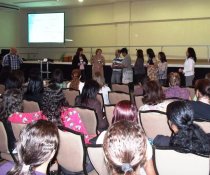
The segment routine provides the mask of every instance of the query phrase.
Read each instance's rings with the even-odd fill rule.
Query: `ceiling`
[[[118,2],[125,1],[131,1],[129,0],[85,0],[81,3],[77,1],[79,0],[0,0],[0,7],[8,6],[5,8],[15,8],[19,9],[24,8],[40,8],[61,7],[71,7],[89,5],[93,5],[106,4]]]

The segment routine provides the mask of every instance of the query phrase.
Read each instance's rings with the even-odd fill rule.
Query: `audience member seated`
[[[151,80],[153,81],[147,81],[143,86],[144,92],[144,96],[142,100],[142,101],[144,105],[139,108],[140,111],[153,110],[157,110],[165,112],[168,104],[174,100],[166,100],[161,86],[157,81]]]
[[[41,79],[40,75],[36,70],[35,72],[31,72],[30,74],[28,83],[26,92],[25,93],[23,98],[28,101],[34,101],[38,103],[40,108],[41,108],[42,95],[43,93],[44,88],[43,81]]]
[[[55,154],[58,148],[59,142],[58,128],[52,123],[48,121],[40,120],[39,121],[28,124],[25,129],[21,132],[17,145],[18,161],[18,163],[14,165],[14,162],[8,162],[0,166],[0,170],[1,172],[0,174],[17,175],[24,174],[24,175],[28,174],[45,175],[47,174],[47,168],[50,161],[51,161]]]
[[[115,108],[113,112],[113,116],[112,123],[113,124],[120,121],[130,121],[136,123],[140,125],[138,114],[138,110],[136,106],[129,101],[125,100],[123,100],[116,104]],[[146,154],[146,162],[144,166],[144,168],[146,172],[147,175],[154,175],[156,174],[154,168],[152,158],[152,148],[147,138],[146,143],[147,141]],[[102,144],[104,140],[105,135],[107,131],[103,131],[99,136],[96,143],[98,144]]]
[[[199,79],[201,80],[197,80],[195,84],[195,95],[197,99],[197,101],[190,101],[190,105],[191,104],[194,111],[194,119],[201,119],[210,120],[210,87],[210,80],[206,79]]]
[[[78,112],[75,109],[71,108],[68,107],[68,104],[61,89],[54,85],[52,85],[47,88],[46,89],[43,94],[42,109],[43,114],[47,117],[47,119],[51,121],[57,125],[64,125],[64,126],[81,133],[84,134],[86,143],[89,143],[90,136],[89,136],[85,127],[80,117]]]
[[[3,98],[0,105],[0,118],[3,123],[4,126],[7,134],[8,140],[8,147],[11,153],[14,150],[15,146],[16,139],[15,138],[10,121],[8,119],[11,114],[18,112],[22,112],[23,110],[23,105],[22,101],[23,101],[21,90],[17,89],[8,89],[10,90],[6,90],[3,95]]]
[[[144,175],[146,174],[143,168],[145,164],[146,158],[146,154],[147,144],[145,135],[142,129],[138,124],[128,121],[124,120],[116,123],[111,126],[107,132],[104,140],[103,147],[105,158],[106,161],[110,171],[110,174],[114,175],[118,175],[122,174],[127,175],[135,175],[139,174]]]
[[[81,106],[88,107],[95,110],[97,114],[98,120],[98,127],[97,129],[100,133],[108,128],[108,122],[106,118],[106,117],[103,116],[103,113],[101,108],[101,104],[97,98],[96,99],[97,94],[99,91],[100,87],[98,83],[96,81],[92,80],[87,80],[85,84],[82,91],[81,95],[77,96],[75,101],[75,105],[77,106]]]
[[[210,153],[210,141],[206,133],[197,125],[193,123],[193,114],[194,116],[193,110],[189,102],[187,101],[174,101],[168,105],[167,110],[168,123],[172,131],[172,135],[171,137],[165,136],[157,136],[154,140],[153,144],[160,146],[171,146],[175,147],[182,148],[186,151],[187,150],[189,150],[189,152],[205,154],[209,155]]]
[[[52,78],[50,82],[50,84],[56,84],[56,86],[58,86],[60,88],[66,88],[66,83],[64,81],[63,74],[62,70],[58,69],[57,69],[53,71]]]
[[[180,76],[179,74],[175,72],[171,72],[169,75],[169,85],[170,87],[165,90],[164,91],[166,98],[180,98],[188,100],[189,98],[191,101],[190,91],[186,88],[182,88],[180,87],[181,81]]]
[[[71,74],[71,79],[72,77],[71,83],[70,81],[67,85],[67,88],[78,90],[79,90],[81,94],[82,92],[82,90],[84,86],[84,83],[80,81],[81,75],[81,71],[78,69],[74,69]]]
[[[12,89],[21,89],[22,91],[22,83],[13,73],[9,73],[9,75],[6,81],[5,82],[5,90]]]
[[[95,73],[94,80],[98,82],[100,87],[99,93],[102,94],[104,100],[104,104],[106,105],[110,104],[108,94],[109,90],[110,92],[111,90],[105,83],[105,81],[104,76],[103,78],[100,74],[100,72],[96,72],[98,73]]]

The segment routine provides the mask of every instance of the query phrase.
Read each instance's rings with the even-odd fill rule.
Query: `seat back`
[[[78,107],[73,107],[79,114],[84,125],[87,130],[88,134],[91,135],[97,135],[97,124],[98,124],[97,120],[97,116],[96,112],[92,109],[83,107],[80,107],[76,106]]]
[[[203,129],[205,133],[210,133],[210,121],[194,121],[194,123],[198,125]]]
[[[209,174],[209,159],[208,157],[204,157],[190,153],[181,153],[174,150],[168,149],[159,149],[155,148],[155,162],[157,170],[160,175],[182,175],[180,174],[187,175],[205,175]],[[167,161],[167,166],[166,164]]]
[[[130,94],[121,92],[113,91],[111,91],[108,93],[109,97],[110,104],[114,105],[123,100],[129,100],[130,102],[131,99]]]
[[[110,127],[112,124],[113,113],[115,106],[115,105],[105,105],[105,113]]]
[[[148,138],[152,138],[153,139],[158,135],[172,136],[171,135],[171,131],[168,124],[167,117],[165,113],[160,111],[148,110],[150,111],[140,111],[140,122]]]
[[[129,88],[128,84],[112,84],[112,91],[117,91],[127,93],[129,93]]]
[[[68,128],[64,128],[59,127],[59,132],[60,142],[59,149],[57,155],[57,160],[59,165],[69,171],[74,172],[86,171],[85,168],[85,161],[86,153],[84,147],[84,137],[83,135]]]
[[[105,159],[104,157],[104,153],[102,145],[90,145],[87,147],[87,151],[91,162],[94,168],[97,172],[100,175],[108,175],[110,174],[106,165]]]
[[[12,123],[11,123],[13,132],[16,140],[18,140],[20,133],[26,126],[27,124]]]
[[[134,96],[143,95],[143,87],[140,85],[134,85],[134,93],[133,91]]]
[[[101,105],[101,109],[103,110],[104,106],[104,102],[103,95],[98,93],[96,97],[98,101],[99,101]]]
[[[23,112],[25,113],[32,112],[36,112],[40,111],[40,110],[39,106],[37,102],[31,101],[23,100]]]
[[[79,94],[80,96],[80,91],[79,90],[67,89],[63,89],[63,92],[65,97],[67,101],[70,106],[74,106],[75,104],[75,99]]]
[[[138,109],[142,106],[144,105],[142,101],[143,96],[139,95],[140,96],[134,96],[134,100],[137,108]]]
[[[1,84],[0,85],[0,94],[3,94],[5,90],[5,85]]]
[[[0,120],[0,156],[2,159],[10,161],[14,161],[15,157],[14,159],[14,156],[11,156],[8,148],[8,140],[6,131],[2,122]]]

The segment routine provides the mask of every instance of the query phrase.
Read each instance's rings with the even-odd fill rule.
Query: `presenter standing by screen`
[[[92,67],[92,78],[94,79],[96,73],[100,73],[101,77],[105,78],[104,77],[104,71],[103,67],[105,64],[105,59],[103,55],[102,54],[102,49],[97,49],[96,51],[96,55],[92,57],[91,61]]]
[[[86,79],[86,73],[85,69],[87,64],[88,64],[88,61],[86,57],[83,53],[83,48],[79,47],[77,50],[77,51],[73,58],[72,63],[72,69],[80,69],[81,73],[81,81],[85,81]]]
[[[11,70],[19,70],[21,65],[23,62],[23,61],[19,56],[17,53],[17,49],[13,47],[11,49],[10,47],[10,52],[6,55],[5,55],[3,59],[2,64],[3,67],[7,67]]]

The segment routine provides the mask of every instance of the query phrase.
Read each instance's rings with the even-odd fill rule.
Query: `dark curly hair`
[[[23,112],[23,95],[21,90],[17,89],[9,89],[4,92],[2,101],[0,107],[0,118],[5,119],[6,119],[12,114],[16,112]]]
[[[57,125],[62,125],[61,122],[60,115],[61,117],[62,107],[67,106],[68,106],[68,104],[61,89],[59,88],[54,84],[53,84],[44,90],[42,101],[42,109],[43,113],[48,119]]]
[[[188,149],[191,152],[197,153],[208,154],[210,153],[210,146],[208,137],[206,133],[197,125],[193,123],[193,117],[194,113],[192,107],[188,101],[174,101],[167,106],[167,110],[166,113],[169,121],[173,124],[178,128],[178,132],[173,134],[170,141],[170,145],[172,146],[176,146],[182,148]]]
[[[145,104],[151,105],[155,105],[164,101],[165,100],[165,96],[161,86],[159,83],[153,80],[152,81],[148,81],[143,85],[144,93],[145,93],[143,98],[142,101]]]

